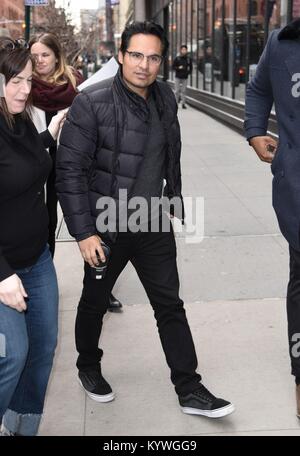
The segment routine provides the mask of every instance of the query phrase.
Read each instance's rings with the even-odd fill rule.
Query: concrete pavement
[[[131,265],[126,268],[115,287],[114,293],[124,304],[123,314],[107,314],[101,341],[105,354],[103,360],[103,372],[117,394],[116,400],[106,404],[99,404],[87,398],[78,384],[75,365],[76,355],[73,336],[77,302],[81,291],[82,265],[77,246],[74,242],[58,242],[55,261],[60,285],[60,325],[59,342],[48,391],[44,416],[39,435],[150,435],[300,435],[300,422],[295,413],[295,386],[290,373],[284,296],[288,275],[287,245],[279,232],[271,204],[271,177],[269,166],[260,162],[242,137],[225,126],[197,111],[190,108],[179,113],[183,139],[182,167],[184,196],[205,197],[205,238],[200,244],[186,244],[182,235],[177,238],[179,272],[181,279],[181,295],[184,300],[198,355],[199,369],[205,385],[214,393],[232,401],[237,411],[229,417],[213,421],[205,418],[185,415],[181,412],[169,378],[169,373],[160,344],[153,315],[145,293]],[[63,225],[60,238],[67,237]]]

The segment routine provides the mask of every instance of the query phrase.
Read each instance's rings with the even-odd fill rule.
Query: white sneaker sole
[[[86,394],[93,400],[97,402],[104,403],[110,402],[114,400],[115,398],[115,393],[112,392],[108,394],[104,395],[98,395],[90,392],[85,389],[80,379],[78,377],[78,381],[80,385],[83,389]]]
[[[211,418],[220,418],[228,415],[234,412],[235,408],[233,404],[230,404],[222,408],[215,410],[203,410],[194,408],[186,407],[181,407],[182,412],[188,414],[205,416]]]

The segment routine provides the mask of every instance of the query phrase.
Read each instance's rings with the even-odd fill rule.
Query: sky
[[[90,9],[97,8],[98,6],[99,1],[97,0],[70,0],[71,6],[72,8],[81,9],[79,8]],[[105,4],[104,0],[101,3]]]
[[[80,21],[80,9],[94,9],[98,8],[99,3],[101,7],[105,5],[105,0],[70,0],[70,11],[72,15],[74,23],[78,25],[79,25]],[[56,0],[56,5],[59,7],[64,7],[68,2],[68,0]]]

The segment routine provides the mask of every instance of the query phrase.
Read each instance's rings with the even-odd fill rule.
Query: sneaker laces
[[[213,401],[217,398],[211,393],[209,392],[205,386],[201,384],[201,387],[194,391],[193,394],[197,396],[202,399],[206,400],[207,401]]]

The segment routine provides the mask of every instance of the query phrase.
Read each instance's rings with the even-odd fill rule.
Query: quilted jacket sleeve
[[[91,215],[91,210],[88,195],[88,182],[89,172],[92,166],[97,144],[97,127],[96,116],[93,110],[93,107],[87,94],[81,93],[75,99],[69,111],[61,134],[56,163],[56,187],[58,196],[69,232],[78,241],[84,239],[97,233],[94,220]]]

